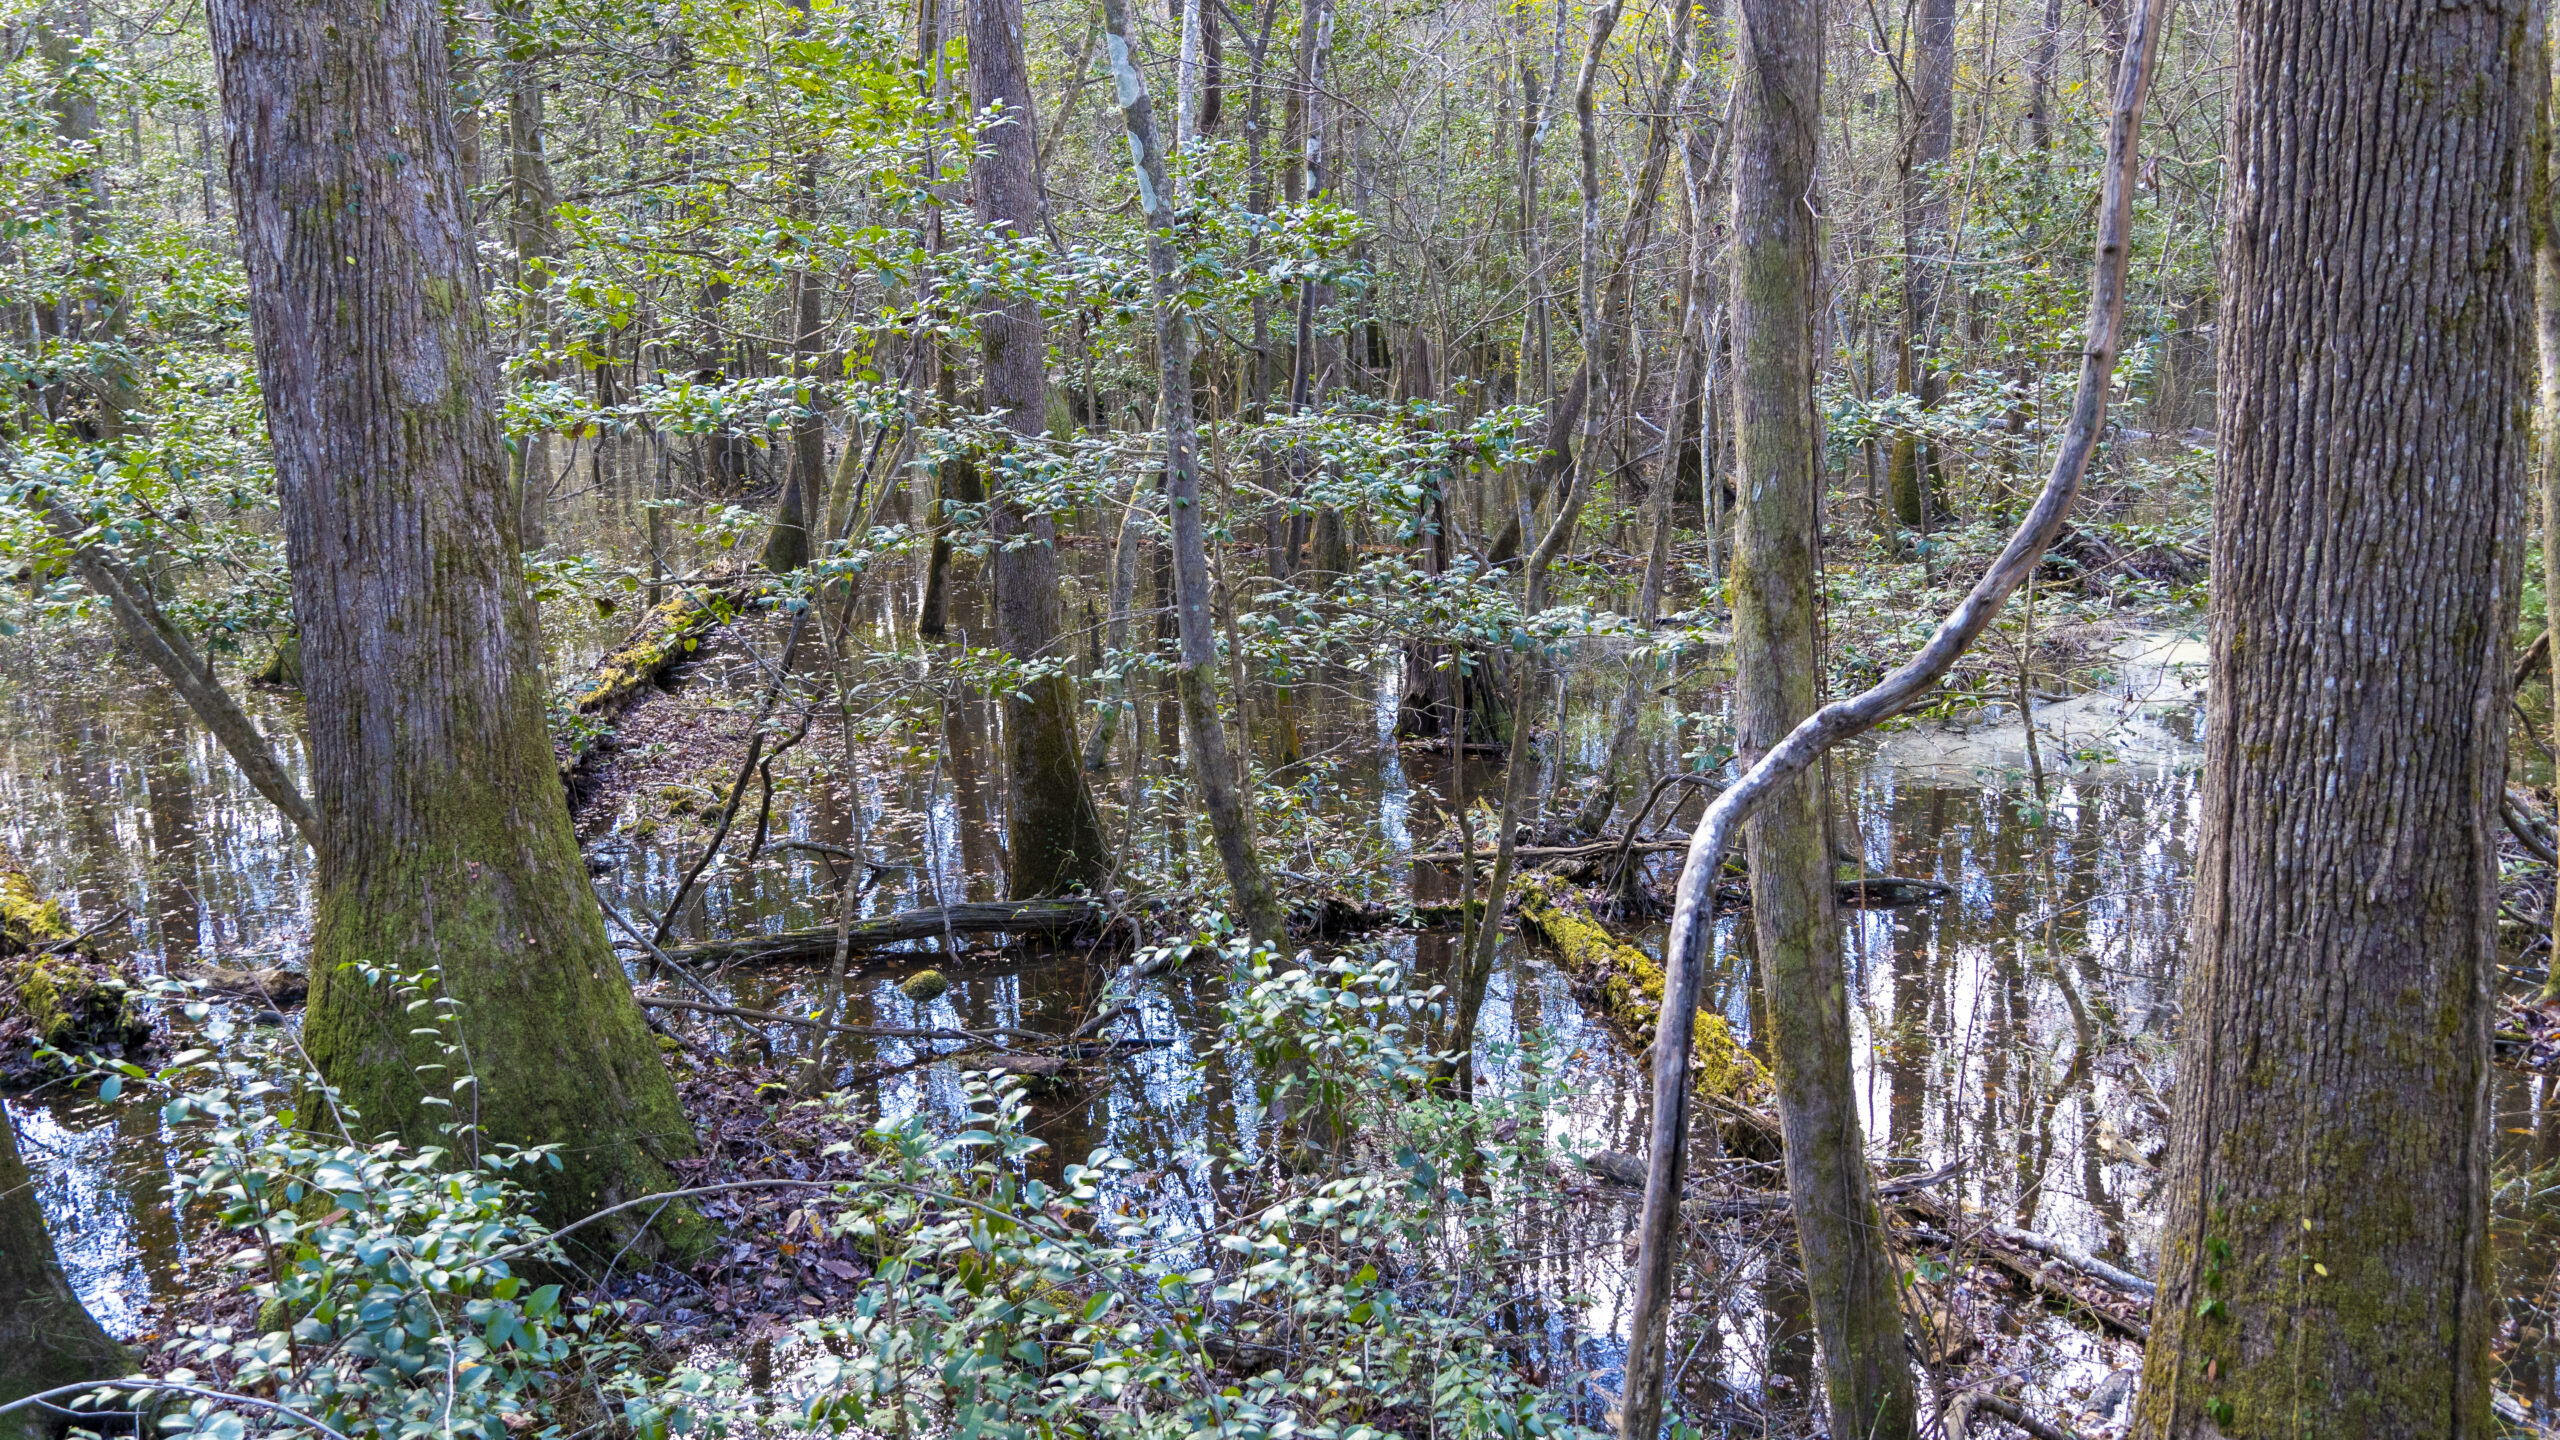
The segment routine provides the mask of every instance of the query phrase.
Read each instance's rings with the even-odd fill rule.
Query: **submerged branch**
[[[968,902],[909,910],[853,921],[846,930],[846,943],[856,949],[873,949],[952,934],[1000,933],[1021,936],[1061,937],[1102,930],[1109,916],[1100,903],[1072,898],[1024,901]],[[766,963],[830,959],[838,941],[838,927],[832,925],[756,936],[694,942],[667,947],[667,959],[678,965],[739,962]]]

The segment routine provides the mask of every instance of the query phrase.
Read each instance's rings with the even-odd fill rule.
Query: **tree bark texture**
[[[1006,733],[1015,806],[1010,819],[1010,883],[1017,900],[1076,888],[1100,891],[1112,867],[1108,843],[1086,784],[1077,737],[1074,682],[1062,671],[1034,681],[1006,701]],[[1006,120],[985,133],[971,170],[977,219],[991,231],[1035,232],[1040,209],[1035,122],[1024,48],[1021,0],[971,0],[968,50],[974,101],[981,113],[998,106]],[[1005,457],[989,456],[995,502],[989,510],[995,618],[1000,645],[1018,662],[1061,659],[1062,617],[1055,529],[1049,515],[1026,513],[1002,475]],[[1045,339],[1037,301],[1027,296],[1000,299],[980,313],[985,401],[1018,436],[1039,436],[1046,421]]]
[[[2560,635],[2560,558],[2560,210],[2555,210],[2556,187],[2552,162],[2553,118],[2549,0],[2532,0],[2532,32],[2528,41],[2529,87],[2536,98],[2536,120],[2530,150],[2528,221],[2532,237],[2539,392],[2537,411],[2539,447],[2535,459],[2542,542],[2544,612],[2537,620],[2557,640]],[[2554,697],[2560,697],[2560,643],[2547,646]],[[2553,967],[2544,985],[2544,999],[2560,998],[2560,967]],[[2560,723],[2554,723],[2553,743],[2560,746]],[[2551,911],[2560,919],[2560,902]]]
[[[0,1107],[0,1404],[68,1384],[121,1377],[133,1369],[131,1360],[84,1308],[67,1280],[16,1143],[14,1128],[5,1107]],[[0,1440],[39,1440],[55,1433],[57,1417],[32,1409],[0,1417]]]
[[[2207,756],[2158,1304],[2134,1433],[2140,1436],[2487,1436],[2491,1431],[2488,1046],[2512,628],[2528,445],[2529,233],[2518,223],[2533,102],[2526,80],[2527,0],[2450,7],[2424,0],[2331,6],[2242,0],[2226,216]]]
[[[1109,64],[1125,124],[1142,208],[1146,217],[1159,361],[1159,398],[1173,539],[1174,597],[1180,649],[1175,674],[1193,782],[1207,816],[1238,915],[1256,941],[1276,945],[1285,938],[1284,917],[1256,853],[1253,822],[1240,790],[1216,699],[1217,646],[1209,600],[1210,578],[1202,513],[1192,395],[1193,321],[1181,302],[1173,237],[1175,221],[1165,164],[1125,0],[1104,0]]]
[[[541,659],[497,429],[481,292],[448,101],[448,53],[440,9],[424,0],[392,0],[359,16],[315,0],[214,0],[209,25],[230,133],[229,159],[303,653],[314,805],[320,818],[306,1046],[323,1076],[361,1116],[358,1134],[393,1131],[416,1144],[559,1143],[562,1171],[541,1173],[547,1215],[564,1218],[669,1186],[665,1161],[691,1152],[692,1134],[603,927],[565,806],[544,717]],[[425,1037],[393,978],[426,975],[459,1005],[458,1020]],[[480,1128],[458,1143],[439,1128],[457,1120]],[[681,1239],[700,1223],[686,1216],[664,1226]]]
[[[1816,208],[1812,201],[1822,74],[1820,0],[1743,0],[1737,70],[1734,317],[1738,493],[1732,582],[1738,751],[1746,767],[1817,709],[1820,667],[1816,608],[1819,439],[1814,427]],[[1743,828],[1753,891],[1752,913],[1791,1200],[1822,1356],[1833,1434],[1908,1440],[1918,1422],[1894,1267],[1872,1189],[1859,1115],[1821,776],[1817,767],[1770,794]]]

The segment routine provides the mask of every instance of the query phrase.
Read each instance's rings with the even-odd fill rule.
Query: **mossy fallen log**
[[[0,850],[0,1090],[24,1089],[58,1077],[61,1072],[37,1054],[41,1047],[114,1059],[140,1056],[150,1048],[155,1031],[140,1007],[140,990],[113,966],[85,949],[58,902],[44,899],[16,858]]]
[[[644,616],[622,643],[600,661],[571,701],[571,711],[580,721],[563,738],[561,768],[564,780],[574,786],[581,771],[603,749],[612,721],[694,653],[705,636],[738,616],[750,580],[742,573],[713,576],[679,588]]]
[[[852,922],[847,941],[853,949],[873,949],[946,935],[1004,934],[1018,938],[1035,937],[1058,942],[1098,938],[1106,928],[1109,914],[1100,903],[1079,898],[1008,902],[972,902],[902,911]],[[681,964],[778,964],[831,960],[838,936],[835,925],[752,936],[691,942],[666,948],[669,958]]]
[[[1632,1051],[1649,1051],[1658,1024],[1665,980],[1660,966],[1638,946],[1618,938],[1581,908],[1568,887],[1548,877],[1531,875],[1520,888],[1517,913],[1522,930],[1557,952],[1575,996],[1592,1008]],[[1718,1120],[1728,1151],[1754,1158],[1772,1158],[1780,1152],[1777,1121],[1764,1109],[1772,1095],[1768,1071],[1740,1045],[1723,1016],[1702,1010],[1697,1017],[1691,1067],[1701,1105]]]

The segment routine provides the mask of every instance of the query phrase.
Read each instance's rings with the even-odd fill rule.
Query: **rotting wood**
[[[1575,997],[1594,1009],[1630,1049],[1641,1044],[1656,1028],[1664,983],[1660,967],[1639,947],[1621,939],[1577,906],[1567,890],[1549,877],[1531,876],[1519,890],[1518,913],[1521,930],[1557,952]],[[1758,1107],[1768,1096],[1769,1077],[1758,1061],[1742,1048],[1721,1015],[1703,1012],[1697,1018],[1697,1057],[1692,1074],[1699,1101],[1718,1116],[1726,1145],[1736,1153],[1767,1159],[1779,1152],[1777,1121]]]
[[[2099,1259],[2067,1241],[1997,1222],[1985,1222],[1982,1229],[2002,1240],[2067,1264],[2092,1278],[2147,1300],[2156,1297],[2156,1284],[2152,1281]]]
[[[1989,1392],[1971,1392],[1967,1397],[1973,1410],[1981,1415],[1990,1416],[2024,1431],[2036,1440],[2080,1440],[2079,1432],[2050,1423],[2025,1410],[2013,1401]]]
[[[2121,1293],[2065,1258],[2040,1255],[2027,1245],[2002,1235],[2003,1230],[2026,1236],[2033,1233],[1970,1216],[1923,1192],[1897,1196],[1893,1206],[1949,1236],[1954,1246],[1977,1254],[2010,1273],[2067,1316],[2092,1321],[2115,1333],[2148,1342],[2150,1297]],[[2083,1281],[2086,1288],[2068,1283],[2073,1277]],[[2061,1248],[2048,1237],[2033,1237]]]
[[[1614,839],[1576,844],[1547,846],[1526,845],[1514,847],[1513,856],[1521,861],[1564,859],[1596,859],[1620,850],[1620,842]],[[1457,849],[1415,853],[1405,858],[1414,863],[1456,865],[1465,857]],[[1687,849],[1688,841],[1684,838],[1637,842],[1632,848],[1643,853],[1658,853]],[[1479,861],[1492,859],[1498,851],[1494,845],[1478,845],[1475,852]]]
[[[1761,1195],[1688,1199],[1682,1205],[1683,1217],[1691,1220],[1732,1218],[1771,1213],[1787,1209],[1792,1203],[1789,1194],[1779,1191]],[[1880,1199],[1889,1199],[1917,1193],[1956,1178],[1964,1168],[1961,1161],[1924,1174],[1878,1183],[1875,1192]],[[1639,1178],[1628,1184],[1639,1190],[1643,1181]]]
[[[1000,1026],[985,1032],[954,1028],[849,1026],[771,1011],[670,998],[642,996],[638,1002],[645,1008],[706,1014],[778,1024],[857,1037],[961,1041],[1004,1048],[993,1036],[1000,1034],[1042,1040],[1054,1038],[1041,1033]]]
[[[738,615],[749,582],[743,571],[707,575],[682,587],[648,612],[618,648],[600,660],[571,705],[576,715],[608,724],[658,685],[668,673],[696,653],[700,640]],[[590,732],[575,740],[561,760],[563,781],[576,789],[591,762],[607,748],[601,732]]]
[[[1588,882],[1600,878],[1596,872],[1606,858],[1629,853],[1663,853],[1690,848],[1688,839],[1635,842],[1632,846],[1615,839],[1568,845],[1518,847],[1513,853],[1518,860],[1543,862],[1561,878]],[[1855,907],[1890,907],[1919,903],[1953,894],[1953,887],[1943,882],[1913,877],[1871,876],[1837,883],[1838,903]],[[1463,858],[1459,850],[1418,852],[1407,857],[1410,862],[1454,866]],[[1735,887],[1721,887],[1716,895],[1719,912],[1748,902],[1746,893]],[[1480,862],[1494,857],[1494,847],[1478,846],[1475,853]],[[1556,869],[1556,862],[1588,862],[1584,869]],[[1728,865],[1728,873],[1740,872],[1739,864]]]
[[[1458,902],[1403,902],[1394,904],[1357,898],[1327,886],[1316,885],[1311,893],[1289,906],[1288,919],[1292,933],[1303,938],[1339,937],[1387,928],[1439,928],[1462,925],[1468,906]]]

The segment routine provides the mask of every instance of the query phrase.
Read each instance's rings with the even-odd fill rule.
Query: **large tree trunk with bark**
[[[1737,749],[1747,767],[1815,710],[1820,699],[1816,537],[1820,444],[1814,425],[1812,333],[1817,239],[1812,190],[1817,153],[1823,46],[1820,0],[1742,0],[1736,106],[1735,267],[1732,296],[1738,473],[1733,584]],[[1916,1433],[1916,1403],[1904,1346],[1897,1277],[1869,1177],[1859,1113],[1820,769],[1813,769],[1772,792],[1745,826],[1757,954],[1799,1251],[1820,1339],[1833,1434],[1905,1440]]]
[[[2492,1435],[2488,1026],[2497,967],[2498,805],[2505,775],[2510,637],[2519,580],[2531,320],[2523,158],[2533,111],[2524,66],[2528,0],[2451,7],[2425,0],[2335,5],[2241,3],[2218,386],[2221,413],[2205,776],[2160,1286],[2135,1431],[2141,1437],[2256,1436],[2460,1437]]]
[[[541,660],[500,446],[473,239],[448,107],[448,54],[440,9],[421,0],[388,0],[357,23],[319,0],[214,0],[210,28],[231,135],[229,156],[304,660],[313,798],[320,819],[306,1047],[323,1075],[360,1114],[359,1133],[394,1131],[417,1145],[560,1144],[561,1171],[541,1173],[547,1214],[561,1218],[668,1187],[667,1161],[692,1151],[690,1130],[606,933],[567,814],[544,717]],[[424,978],[457,1005],[452,1018],[426,1025],[403,983]],[[664,1227],[689,1240],[688,1215]]]
[[[1175,219],[1166,168],[1125,0],[1104,0],[1109,62],[1129,141],[1146,222],[1159,360],[1159,408],[1163,428],[1179,648],[1175,674],[1194,786],[1206,811],[1238,917],[1257,941],[1276,945],[1285,938],[1284,916],[1256,854],[1253,821],[1239,787],[1216,697],[1217,646],[1209,600],[1210,579],[1201,504],[1192,398],[1193,321],[1180,301],[1173,236]]]
[[[1077,740],[1074,683],[1063,671],[1032,682],[1005,702],[1012,792],[1010,882],[1016,898],[1103,887],[1112,865],[1109,846],[1087,787]],[[998,106],[1006,121],[985,133],[971,168],[977,218],[991,231],[1036,231],[1040,204],[1034,112],[1024,53],[1020,0],[971,0],[968,50],[974,101],[981,113]],[[1019,662],[1060,659],[1062,620],[1055,529],[1049,515],[1026,513],[1002,474],[1004,459],[988,459],[995,500],[989,512],[995,617],[1000,645]],[[1047,395],[1044,334],[1037,300],[1020,296],[996,303],[980,314],[986,403],[1017,436],[1038,436],[1044,427]]]

